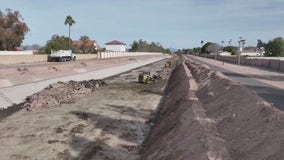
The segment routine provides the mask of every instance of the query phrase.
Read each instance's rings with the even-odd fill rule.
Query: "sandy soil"
[[[86,96],[81,97],[77,103],[46,106],[42,105],[35,106],[28,110],[24,109],[1,121],[0,126],[0,148],[1,152],[0,157],[1,160],[21,160],[25,159],[32,160],[60,160],[83,159],[81,160],[100,159],[123,159],[132,160],[140,158],[139,153],[140,148],[143,141],[149,132],[151,123],[149,123],[152,113],[156,108],[162,96],[163,90],[166,84],[167,78],[170,74],[170,69],[164,69],[164,61],[156,64],[143,67],[120,75],[105,79],[107,86],[101,87]],[[156,83],[150,84],[143,84],[137,83],[137,77],[139,72],[144,70],[161,75],[162,78]],[[45,95],[47,100],[50,101],[51,93],[34,96],[36,97]],[[63,87],[56,87],[59,89],[52,91],[55,93]],[[42,97],[40,101],[45,100]]]

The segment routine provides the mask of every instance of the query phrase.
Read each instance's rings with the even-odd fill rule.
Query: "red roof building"
[[[90,47],[94,46],[97,50],[97,46],[98,46],[96,41],[94,40],[88,40],[86,44],[85,45]],[[74,42],[73,40],[72,45],[79,47],[80,47],[85,43],[83,41],[79,40],[75,41]]]

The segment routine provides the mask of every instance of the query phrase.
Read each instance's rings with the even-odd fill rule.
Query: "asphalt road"
[[[255,92],[256,94],[264,99],[270,103],[274,105],[273,106],[283,111],[284,111],[284,90],[262,82],[257,80],[257,79],[244,75],[230,71],[226,69],[201,61],[191,56],[190,58],[197,62],[208,65],[211,69],[217,71],[221,72],[229,78],[234,81],[245,86]]]

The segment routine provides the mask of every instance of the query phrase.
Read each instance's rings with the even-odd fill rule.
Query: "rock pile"
[[[61,104],[62,103],[74,103],[78,98],[82,97],[107,85],[103,80],[97,80],[91,79],[93,80],[85,81],[81,81],[77,82],[77,81],[62,82],[58,82],[50,85],[41,91],[32,95],[27,97],[25,102],[24,107],[25,108],[30,111],[40,108],[45,108],[57,106]]]

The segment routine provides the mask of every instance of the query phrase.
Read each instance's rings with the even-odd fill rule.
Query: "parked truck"
[[[74,61],[76,60],[76,56],[75,55],[72,51],[73,50],[62,50],[54,51],[52,50],[50,55],[48,57],[48,61],[51,62],[61,62],[70,61]]]

